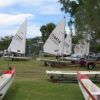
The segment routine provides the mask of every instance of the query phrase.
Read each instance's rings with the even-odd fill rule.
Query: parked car
[[[92,52],[89,52],[88,56],[96,56],[96,53]]]
[[[97,53],[96,56],[96,60],[99,61],[100,61],[100,53]]]

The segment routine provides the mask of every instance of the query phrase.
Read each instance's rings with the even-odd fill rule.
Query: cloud
[[[3,1],[5,0],[0,0],[0,7],[4,7],[14,5],[16,4],[21,5],[32,6],[30,5],[38,6],[42,5],[46,2],[49,2],[45,0],[7,0]]]
[[[36,11],[38,9],[40,13],[40,14],[47,15],[57,15],[61,13],[60,7],[60,3],[59,5],[58,0],[21,0],[17,2],[19,4],[23,6],[27,6],[28,7],[33,6],[34,9],[35,7]]]
[[[49,6],[49,4],[53,4],[58,2],[58,0],[14,0],[17,1],[12,3],[14,3],[26,6],[33,6],[42,7],[48,4]]]
[[[11,14],[0,13],[0,24],[1,26],[6,25],[12,25],[10,24],[14,25],[12,24],[17,24],[25,20],[25,18],[34,18],[34,15],[32,14],[26,14],[22,13],[13,15]]]
[[[42,13],[40,14],[48,15],[52,15],[53,13],[53,15],[57,14],[57,16],[60,12],[60,3],[59,5],[58,0],[5,0],[5,3],[4,0],[0,0],[0,6],[1,8],[4,7],[2,8],[7,7],[15,6],[19,7],[17,6],[24,7],[25,5],[26,9],[28,6],[28,8],[32,8],[40,11]]]
[[[38,7],[43,5],[45,0],[17,0],[17,4],[23,5],[26,6],[38,6]]]
[[[40,30],[40,26],[38,25],[42,25],[44,23],[48,23],[51,19],[50,19],[51,17],[47,16],[46,17],[46,18],[43,16],[47,15],[57,15],[58,17],[58,19],[56,20],[55,21],[60,20],[59,19],[60,18],[59,16],[61,12],[60,11],[60,3],[59,5],[58,0],[0,0],[0,12],[1,10],[0,17],[0,36],[13,35],[15,34],[18,28],[24,20],[26,17],[28,20],[28,30],[27,37],[31,37],[40,36],[41,34]],[[53,21],[55,20],[54,19],[51,20]],[[52,18],[54,17],[54,16],[52,17]],[[36,16],[38,17],[35,17]]]
[[[15,34],[16,30],[17,29],[11,28],[12,29],[6,28],[4,29],[0,29],[0,38],[6,36],[10,36]]]
[[[40,10],[42,14],[48,15],[53,14],[58,14],[60,11],[60,6],[58,6],[59,4],[58,5],[58,0],[5,0],[5,3],[4,0],[0,0],[0,7],[4,7],[2,8],[7,7],[11,6],[9,7],[14,6],[15,6],[15,5],[23,7],[24,6],[30,8],[28,7],[33,7],[35,9],[39,9]]]
[[[34,25],[28,24],[27,29],[27,35],[26,33],[27,38],[32,38],[37,36],[41,36],[40,27],[39,25]],[[20,27],[22,23],[21,24],[16,26],[17,27],[13,27],[9,28],[10,27],[2,28],[0,30],[0,37],[4,36],[2,37],[7,36],[12,36],[10,35],[14,36]]]
[[[41,36],[40,27],[39,25],[30,25],[29,27],[28,25],[27,32],[27,38],[32,38],[37,36]]]
[[[41,9],[41,14],[46,15],[56,15],[61,14],[60,5],[58,2],[58,0],[43,0],[44,2],[42,6],[41,4],[40,11]]]
[[[0,0],[0,7],[3,7],[12,5],[16,3],[16,0],[7,0],[3,1],[5,0]]]
[[[61,13],[60,8],[56,6],[52,5],[47,5],[41,8],[42,9],[41,14],[48,15],[56,15]]]
[[[32,14],[28,13],[24,14],[26,13],[14,14],[15,15],[11,14],[0,13],[0,37],[5,36],[9,36],[7,35],[11,36],[9,35],[15,35],[15,34],[20,26],[27,17],[28,21],[28,23],[29,25],[29,21],[35,18],[36,17]],[[32,30],[32,28],[33,28],[34,31],[34,27],[31,28],[28,29]],[[31,36],[31,33],[29,33],[29,36]],[[37,28],[35,27],[36,32],[37,30]]]

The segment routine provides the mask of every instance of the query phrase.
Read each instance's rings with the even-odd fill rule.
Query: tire
[[[52,63],[51,65],[53,69],[55,67],[56,66]]]
[[[49,65],[45,62],[44,65],[47,66]]]
[[[88,64],[88,67],[87,65],[88,69],[92,70],[95,66],[94,64]]]
[[[54,80],[54,76],[50,76],[51,81],[53,78]]]
[[[75,64],[75,60],[72,60],[71,63],[74,64]]]

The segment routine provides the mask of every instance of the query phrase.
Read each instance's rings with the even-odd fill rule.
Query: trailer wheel
[[[44,65],[47,66],[48,66],[47,62],[45,61]]]
[[[94,64],[88,64],[88,67],[87,65],[88,69],[92,70],[95,66]]]
[[[55,67],[56,66],[52,63],[51,65],[53,69]]]
[[[53,78],[54,80],[54,76],[50,76],[51,81]]]

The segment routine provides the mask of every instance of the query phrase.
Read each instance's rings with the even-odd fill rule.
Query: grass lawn
[[[30,60],[32,61],[10,61],[10,65],[17,68],[16,69],[17,71],[16,76],[11,86],[8,91],[3,100],[84,100],[83,95],[82,95],[79,87],[77,83],[53,83],[48,81],[48,77],[46,76],[45,71],[48,69],[52,69],[52,68],[44,66],[43,62],[41,62],[34,60]],[[7,69],[7,65],[8,61],[5,61],[1,59],[0,62],[0,71]],[[79,68],[75,67],[70,68],[58,69],[59,70],[76,70]],[[97,67],[93,70],[99,70],[99,67]],[[86,68],[82,68],[81,70],[86,70]],[[56,67],[55,70],[57,69]],[[98,84],[99,85],[100,87],[100,84]]]

